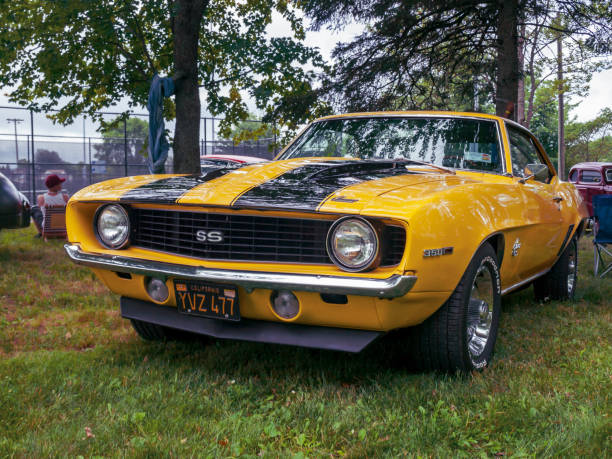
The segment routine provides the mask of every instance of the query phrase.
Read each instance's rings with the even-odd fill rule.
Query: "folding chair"
[[[65,219],[66,206],[47,206],[45,210],[43,221],[43,225],[42,236],[45,241],[50,238],[67,238]]]
[[[596,277],[601,269],[601,273],[598,277],[602,277],[612,271],[612,252],[610,248],[606,247],[607,244],[612,244],[612,195],[607,194],[593,196],[594,226],[593,230],[594,234],[594,273]],[[609,258],[607,262],[605,258]]]

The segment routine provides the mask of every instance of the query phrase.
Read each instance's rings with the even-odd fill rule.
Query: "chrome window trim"
[[[315,124],[332,120],[356,119],[369,118],[441,118],[464,119],[492,122],[496,125],[498,145],[502,162],[502,171],[487,171],[475,169],[463,169],[448,167],[447,169],[458,171],[474,172],[479,173],[507,176],[509,170],[506,161],[505,151],[503,147],[501,126],[500,125],[500,120],[493,118],[464,115],[439,114],[433,115],[429,114],[384,114],[380,114],[331,117],[313,121],[302,130],[275,158],[275,160],[298,159],[301,158],[281,158],[291,147],[311,126]]]
[[[510,136],[508,130],[508,126],[509,126],[528,136],[533,143],[543,163],[546,164],[552,175],[550,179],[546,184],[550,184],[550,183],[554,177],[558,177],[558,172],[555,168],[547,152],[534,134],[526,128],[513,120],[508,119],[504,119],[504,125],[506,132],[506,137],[507,137],[510,150],[509,151],[510,160],[512,161],[512,155],[510,141]],[[522,178],[513,174],[511,165],[509,169],[509,174],[513,177]]]

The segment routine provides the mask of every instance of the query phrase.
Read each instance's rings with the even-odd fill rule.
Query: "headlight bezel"
[[[381,246],[379,225],[360,216],[346,216],[336,220],[331,226],[328,231],[326,239],[326,247],[327,253],[333,263],[341,269],[347,272],[361,272],[370,271],[376,268],[380,265],[381,255]],[[333,237],[337,229],[343,224],[350,220],[354,220],[363,225],[370,230],[374,237],[375,243],[375,249],[372,255],[364,262],[357,266],[351,266],[342,262],[336,254],[332,243]]]
[[[96,211],[93,219],[94,233],[99,243],[106,248],[116,250],[125,248],[129,245],[132,228],[129,209],[117,203],[110,203],[99,206]],[[99,228],[99,219],[103,211],[111,207],[119,209],[124,215],[127,221],[127,230],[120,243],[114,245],[107,242],[100,233]]]

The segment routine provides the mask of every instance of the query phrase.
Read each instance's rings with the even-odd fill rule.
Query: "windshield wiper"
[[[441,166],[436,165],[432,163],[421,161],[410,159],[402,158],[404,159],[398,159],[393,161],[399,162],[410,163],[410,164],[421,165],[433,168],[456,176],[456,172],[454,170]]]
[[[337,164],[331,164],[316,171],[305,177],[304,180],[310,180],[318,176],[332,176],[337,174],[356,173],[363,173],[387,170],[392,169],[396,169],[400,167],[405,167],[409,164],[420,165],[433,168],[447,173],[455,175],[455,171],[429,163],[410,159],[400,158],[402,159],[376,159],[354,160]]]

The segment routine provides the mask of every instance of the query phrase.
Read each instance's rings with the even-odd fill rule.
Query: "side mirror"
[[[538,163],[533,163],[531,164],[526,164],[524,172],[525,176],[519,180],[520,183],[524,183],[528,180],[534,178],[538,181],[545,182],[549,177],[549,171],[547,165]]]

